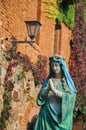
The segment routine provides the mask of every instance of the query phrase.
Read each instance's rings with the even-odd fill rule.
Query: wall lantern
[[[31,43],[35,42],[32,40],[36,37],[41,25],[40,22],[36,21],[32,20],[34,21],[25,21],[27,29],[28,35],[30,37],[31,41]]]
[[[11,43],[30,43],[32,45],[33,42],[34,44],[34,37],[35,39],[37,35],[40,28],[41,24],[39,21],[33,20],[29,20],[31,21],[25,21],[27,29],[28,35],[29,36],[31,40],[30,41],[24,40],[23,41],[17,40],[11,40]]]

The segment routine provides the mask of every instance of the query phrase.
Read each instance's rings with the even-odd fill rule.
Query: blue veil
[[[60,57],[57,55],[50,57],[49,60],[49,64],[50,66],[53,61],[55,62],[59,62],[57,63],[61,64],[62,70],[65,76],[67,83],[69,87],[73,92],[77,92],[76,88],[75,87],[74,83],[70,75],[66,66],[65,59],[61,57]]]

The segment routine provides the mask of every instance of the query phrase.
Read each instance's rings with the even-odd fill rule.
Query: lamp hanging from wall
[[[32,44],[34,42],[33,39],[36,38],[37,35],[41,25],[42,24],[38,21],[32,20],[30,21],[25,21],[27,29],[28,35],[30,37],[31,41]]]
[[[28,35],[29,36],[31,40],[30,41],[26,40],[11,40],[11,43],[30,43],[32,45],[33,42],[34,44],[34,40],[32,39],[36,38],[37,35],[40,28],[41,24],[39,21],[33,20],[29,20],[31,21],[25,21],[27,29]]]

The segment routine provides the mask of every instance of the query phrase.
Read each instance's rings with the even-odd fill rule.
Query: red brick
[[[0,31],[0,38],[3,37],[7,37],[10,39],[12,36],[16,38],[16,39],[23,40],[26,38],[28,38],[29,39],[27,35],[26,25],[25,25],[24,21],[27,20],[35,19],[40,21],[42,25],[40,29],[39,35],[37,36],[37,40],[36,40],[39,47],[41,51],[40,53],[35,49],[29,45],[25,48],[27,49],[22,48],[22,46],[18,45],[20,50],[21,51],[26,54],[26,53],[30,56],[31,56],[34,61],[36,59],[38,54],[46,55],[48,57],[54,54],[54,39],[55,27],[54,20],[48,19],[45,15],[43,11],[43,10],[45,6],[42,2],[41,4],[41,0],[38,1],[38,0],[33,1],[29,0],[28,1],[24,0],[18,0],[14,1],[8,0],[10,1],[4,0],[0,2],[0,24],[1,22]],[[62,26],[61,32],[58,36],[59,38],[61,34],[61,47],[59,51],[58,49],[60,48],[57,48],[57,53],[59,53],[65,56],[66,58],[67,64],[68,64],[70,53],[70,48],[69,44],[70,40],[69,41],[70,32],[71,32],[63,23]],[[58,41],[57,43],[57,47],[58,47],[59,43]]]

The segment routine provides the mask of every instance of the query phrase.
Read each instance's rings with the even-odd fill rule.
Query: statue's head
[[[50,69],[48,78],[53,78],[51,77],[55,76],[55,73],[52,68],[52,64],[55,63],[59,63],[56,65],[60,67],[60,71],[62,76],[60,77],[65,78],[66,82],[67,82],[68,86],[73,92],[77,92],[73,81],[69,73],[65,62],[65,58],[61,56],[57,55],[53,55],[55,56],[51,56],[49,59],[49,63]],[[60,74],[60,73],[59,72],[59,74]]]
[[[49,64],[50,66],[53,61],[60,63],[59,62],[59,60],[65,60],[65,58],[59,55],[54,55],[50,57],[49,58]]]
[[[63,57],[59,55],[55,55],[49,58],[50,74],[50,77],[52,77],[57,74],[62,74],[62,70],[61,63],[58,61],[64,60],[64,57]]]

